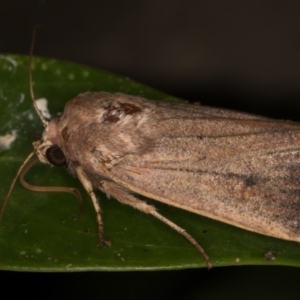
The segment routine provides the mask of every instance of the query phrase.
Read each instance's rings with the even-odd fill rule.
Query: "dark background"
[[[6,1],[0,0],[0,52],[28,54],[32,30],[35,24],[41,24],[36,43],[35,54],[81,63],[114,72],[176,96],[192,100],[200,100],[203,104],[230,108],[278,118],[299,120],[300,94],[300,1],[235,1],[129,0],[114,0],[110,1],[92,0],[79,1],[47,0]],[[9,293],[30,294],[32,300],[39,297],[80,299],[84,297],[111,298],[130,297],[134,299],[208,299],[212,298],[277,299],[284,297],[299,300],[300,270],[296,268],[280,267],[236,267],[232,268],[218,268],[211,270],[194,270],[158,272],[107,273],[103,272],[70,274],[52,274],[0,272],[2,295],[9,281],[14,287]]]

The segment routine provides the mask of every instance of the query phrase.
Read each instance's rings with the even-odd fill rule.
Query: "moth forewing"
[[[193,113],[193,117],[186,120],[175,117],[178,112],[178,107],[171,105],[159,124],[161,135],[157,140],[153,151],[140,156],[130,155],[110,170],[112,178],[121,185],[135,192],[171,205],[255,232],[287,240],[300,241],[300,191],[299,187],[300,179],[300,127],[298,123],[276,121],[244,114],[243,120],[239,112],[236,119],[233,112],[224,111],[221,117],[216,117],[215,111],[204,107]],[[192,107],[186,105],[187,111]],[[185,106],[180,104],[181,111]]]

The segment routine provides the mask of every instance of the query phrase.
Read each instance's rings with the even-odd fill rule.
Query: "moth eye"
[[[66,158],[63,152],[59,146],[55,145],[53,145],[46,150],[46,156],[48,160],[52,165],[57,166],[62,166],[66,165]]]

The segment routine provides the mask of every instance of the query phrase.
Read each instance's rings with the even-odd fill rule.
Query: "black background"
[[[176,96],[210,105],[235,109],[277,118],[299,120],[300,94],[300,1],[235,1],[129,0],[98,1],[94,0],[77,1],[51,0],[20,1],[14,0],[6,1],[0,0],[0,52],[28,54],[32,30],[35,24],[41,24],[36,43],[35,54],[81,63],[114,72]],[[284,297],[299,299],[300,270],[296,268],[280,267],[235,267],[229,268],[157,272],[107,273],[103,272],[70,274],[56,274],[1,272],[1,297],[8,290],[11,296],[18,292],[23,296],[29,295],[33,299],[42,297],[51,298],[74,298],[93,297],[109,299],[130,297],[134,299],[208,299],[212,298],[277,299]]]

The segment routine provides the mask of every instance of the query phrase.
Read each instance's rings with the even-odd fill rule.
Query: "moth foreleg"
[[[92,184],[83,170],[80,166],[76,166],[75,169],[78,177],[91,199],[96,213],[97,222],[98,226],[98,246],[102,246],[105,244],[104,243],[110,246],[110,243],[108,242],[104,239],[103,228],[103,222],[101,212],[101,208],[99,203],[94,192]]]
[[[131,206],[134,208],[151,215],[163,222],[183,236],[199,251],[204,258],[209,269],[212,267],[211,261],[209,257],[204,250],[194,238],[182,228],[177,225],[157,212],[156,208],[137,198],[129,193],[123,188],[121,186],[111,182],[105,181],[101,181],[99,188],[103,191],[109,194],[120,202]]]

